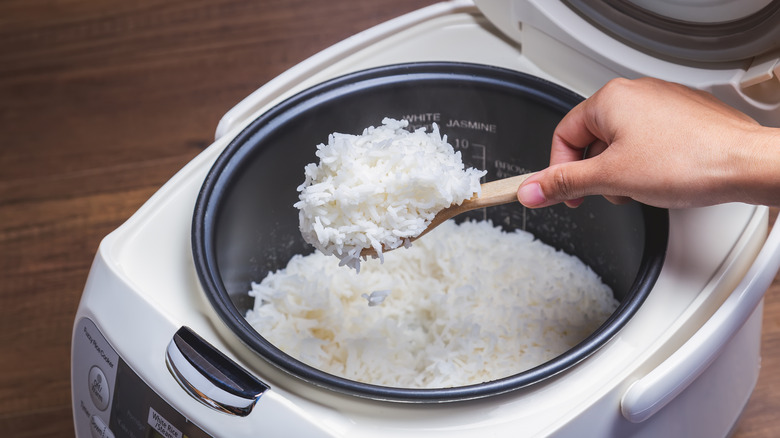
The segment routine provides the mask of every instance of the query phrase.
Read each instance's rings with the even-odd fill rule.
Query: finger
[[[611,203],[617,205],[621,205],[626,204],[632,201],[632,198],[623,196],[615,196],[605,195],[604,198],[608,200]]]
[[[544,207],[564,202],[571,207],[576,207],[581,203],[584,196],[598,192],[599,178],[598,166],[594,162],[598,159],[572,162],[555,165],[537,173],[522,184],[519,188],[517,194],[518,201],[527,207],[534,208]]]
[[[550,164],[552,165],[580,160],[582,159],[585,151],[594,141],[598,140],[591,127],[593,124],[590,120],[588,101],[584,101],[576,106],[560,121],[553,134],[551,148]]]
[[[597,140],[587,147],[583,158],[589,158],[594,157],[600,154],[605,151],[608,147],[607,143],[601,140]]]
[[[607,149],[608,145],[604,142],[600,140],[596,140],[589,146],[587,148],[584,153],[584,159],[590,158],[596,156],[600,154]],[[584,196],[564,201],[567,206],[571,208],[576,208],[581,205],[584,201]],[[616,204],[621,203],[628,202],[619,197],[614,197],[614,201],[608,197],[607,199]]]
[[[584,197],[581,197],[570,200],[564,201],[564,204],[570,208],[576,208],[580,206],[584,201]]]

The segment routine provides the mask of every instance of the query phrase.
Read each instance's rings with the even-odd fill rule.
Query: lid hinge
[[[760,56],[755,58],[740,80],[740,85],[743,89],[755,85],[766,82],[775,78],[780,79],[780,51],[776,51],[766,55]]]

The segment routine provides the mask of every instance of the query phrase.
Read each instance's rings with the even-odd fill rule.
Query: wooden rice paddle
[[[475,196],[463,202],[459,205],[455,205],[445,208],[438,212],[425,230],[416,236],[409,240],[414,241],[426,234],[433,229],[448,220],[462,213],[473,210],[515,202],[517,201],[517,191],[520,185],[527,179],[532,176],[535,172],[514,176],[481,184],[481,196],[477,197]],[[361,251],[361,256],[377,256],[376,251],[372,248],[366,248]],[[383,253],[391,250],[383,248]]]

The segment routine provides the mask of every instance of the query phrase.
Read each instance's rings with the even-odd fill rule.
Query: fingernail
[[[546,199],[539,183],[531,183],[521,187],[518,191],[518,200],[524,205],[530,207],[536,207],[546,202]]]

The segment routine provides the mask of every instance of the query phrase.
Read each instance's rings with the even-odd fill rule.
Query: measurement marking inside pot
[[[471,158],[481,161],[481,165],[478,169],[486,169],[486,146],[482,144],[472,143],[473,148],[473,152]],[[487,221],[487,209],[482,208],[482,212],[483,216],[483,221]],[[482,183],[486,182],[486,177],[482,177]]]

